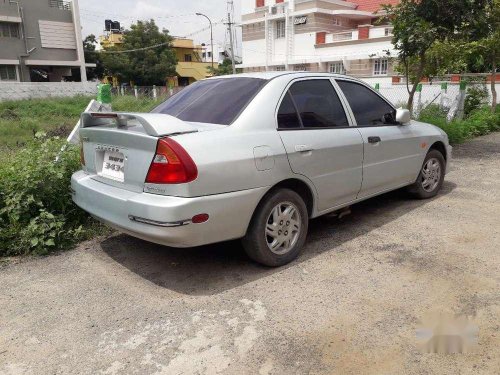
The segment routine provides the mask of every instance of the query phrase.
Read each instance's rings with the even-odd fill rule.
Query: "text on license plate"
[[[123,182],[124,180],[124,157],[123,153],[112,151],[105,151],[103,161],[102,171],[101,173],[103,176]]]

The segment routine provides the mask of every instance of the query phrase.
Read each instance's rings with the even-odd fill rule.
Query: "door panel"
[[[307,176],[314,184],[318,194],[318,210],[322,211],[347,202],[354,200],[361,186],[362,176],[363,145],[361,136],[357,128],[345,128],[341,129],[312,129],[281,131],[279,133],[284,144],[293,172]]]
[[[330,79],[318,78],[294,81],[284,96],[277,114],[279,132],[287,153],[292,171],[305,176],[311,180],[315,186],[318,195],[317,210],[323,211],[354,200],[361,186],[362,176],[363,144],[362,137],[356,128],[351,127],[343,105]]]
[[[412,125],[398,125],[395,121],[396,110],[384,98],[367,86],[358,82],[341,79],[336,80],[350,107],[363,140],[364,147],[363,176],[362,187],[358,197],[363,198],[413,182],[421,159],[421,153],[419,136]]]
[[[357,128],[363,137],[364,149],[363,180],[362,188],[359,195],[360,198],[370,196],[383,191],[413,182],[421,162],[421,156],[420,139],[417,133],[413,131],[412,125],[390,125],[386,126],[366,127]],[[368,142],[370,137],[380,137],[380,142],[372,143]]]

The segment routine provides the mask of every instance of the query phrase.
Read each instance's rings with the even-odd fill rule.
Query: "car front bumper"
[[[91,175],[79,170],[72,177],[71,182],[73,201],[80,207],[99,220],[120,231],[142,239],[164,245],[175,247],[190,247],[239,238],[244,236],[256,206],[269,188],[264,187],[234,192],[191,198],[158,195],[142,192],[138,193],[102,183],[93,179]],[[197,224],[191,222],[191,217],[204,213],[208,214],[209,218],[206,222]]]

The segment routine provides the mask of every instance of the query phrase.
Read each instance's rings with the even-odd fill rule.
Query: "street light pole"
[[[211,41],[211,61],[212,71],[214,68],[214,54],[213,35],[213,28],[212,23],[209,17],[204,14],[200,13],[196,13],[197,16],[202,16],[206,18],[209,21],[210,25],[210,29],[211,37],[210,35]]]

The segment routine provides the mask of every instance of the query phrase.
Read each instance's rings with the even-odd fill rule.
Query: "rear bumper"
[[[235,192],[191,198],[165,196],[146,193],[137,193],[99,182],[80,170],[72,176],[71,184],[73,193],[73,201],[80,207],[101,221],[123,232],[145,240],[173,247],[191,247],[243,237],[246,232],[249,222],[258,203],[268,188],[264,187]],[[198,224],[192,223],[190,219],[194,216],[206,212],[209,216],[208,221]]]

